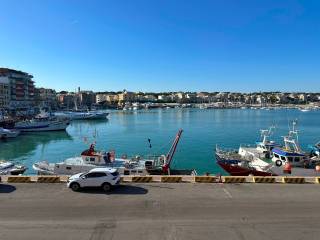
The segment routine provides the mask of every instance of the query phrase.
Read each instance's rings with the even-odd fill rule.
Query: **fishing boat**
[[[0,127],[0,138],[2,139],[13,138],[17,137],[20,133],[20,131],[15,129],[7,129]]]
[[[70,120],[66,118],[57,117],[52,114],[46,113],[40,113],[32,119],[19,122],[15,123],[15,128],[23,132],[31,132],[50,131],[54,131],[65,130],[70,123]]]
[[[19,175],[24,173],[27,169],[24,165],[17,165],[11,162],[1,160],[0,163],[0,175]]]
[[[217,164],[231,175],[238,176],[245,176],[249,175],[260,176],[280,176],[284,175],[303,176],[320,176],[320,160],[319,156],[310,156],[310,154],[303,152],[298,141],[298,133],[295,128],[296,123],[293,123],[293,129],[289,132],[288,136],[284,136],[284,148],[276,147],[272,149],[272,162],[269,163],[251,154],[251,158],[247,156],[242,156],[238,153],[233,154],[229,151],[224,151],[217,149],[215,155]]]
[[[256,142],[256,146],[245,145],[241,145],[239,148],[239,154],[244,157],[249,154],[252,154],[262,159],[270,159],[272,155],[272,151],[274,148],[280,146],[274,141],[270,140],[271,134],[272,136],[274,128],[276,127],[272,126],[268,129],[266,129],[260,130],[261,140],[261,141]]]
[[[309,148],[311,148],[310,156],[313,157],[320,157],[320,142],[317,143],[313,146],[309,146]]]
[[[113,150],[108,152],[95,150],[95,144],[91,144],[90,148],[82,152],[79,157],[69,158],[59,163],[49,163],[44,161],[33,164],[33,168],[39,175],[50,175],[54,174],[63,175],[69,175],[91,170],[91,169],[99,167],[108,167],[117,168],[121,175],[146,175],[150,174],[179,175],[183,174],[194,175],[196,174],[195,170],[183,170],[171,169],[172,160],[182,133],[180,129],[167,155],[154,156],[146,158],[139,156],[129,158],[125,155],[122,155],[121,158],[116,158],[116,154]]]

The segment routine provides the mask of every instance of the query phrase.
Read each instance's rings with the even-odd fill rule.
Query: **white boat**
[[[5,161],[0,161],[0,175],[17,175],[22,174],[28,169],[25,166],[21,165],[15,165],[14,163]]]
[[[5,129],[1,127],[0,128],[0,138],[4,139],[9,138],[13,138],[17,137],[20,133],[20,131],[15,129]]]
[[[65,113],[66,116],[70,118],[70,120],[91,120],[106,119],[109,114],[110,113],[103,112],[93,111],[90,111],[86,112],[71,112]]]
[[[65,130],[70,123],[70,120],[65,118],[59,118],[53,115],[47,113],[43,113],[38,115],[34,118],[30,120],[22,121],[15,124],[15,128],[23,132],[33,132],[48,131],[52,131]]]
[[[272,149],[279,146],[275,141],[273,141],[269,140],[269,139],[272,134],[274,128],[273,126],[266,130],[260,130],[261,134],[261,139],[263,139],[259,142],[257,142],[255,146],[245,145],[240,145],[238,153],[243,157],[249,156],[251,155],[256,157],[254,158],[266,159],[270,159],[272,154]]]
[[[145,159],[139,155],[129,159],[125,154],[120,158],[116,158],[114,151],[107,152],[101,151],[96,151],[94,144],[91,144],[90,148],[81,153],[80,157],[69,158],[60,163],[49,163],[44,161],[33,164],[33,168],[39,175],[70,175],[91,170],[91,169],[99,167],[108,167],[117,168],[120,174],[125,175],[137,175],[160,174],[177,174],[181,173],[186,174],[195,174],[195,170],[180,170],[170,169],[170,165],[182,132],[180,129],[167,155],[153,156]]]

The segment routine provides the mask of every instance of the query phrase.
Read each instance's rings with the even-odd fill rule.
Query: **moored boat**
[[[77,112],[67,112],[63,113],[63,116],[65,116],[71,120],[92,120],[107,119],[107,116],[110,114],[106,112],[93,111],[79,112],[75,111]]]
[[[320,176],[319,165],[320,167],[320,160],[319,156],[312,156],[302,151],[298,141],[297,131],[295,129],[295,123],[293,123],[293,129],[289,131],[289,135],[284,137],[284,148],[276,147],[272,149],[272,162],[268,163],[253,155],[250,157],[242,156],[238,153],[235,154],[217,149],[215,155],[217,164],[231,175],[238,176],[242,175],[243,176],[251,175],[258,176],[280,176],[284,175],[301,176]]]
[[[5,139],[9,138],[13,138],[17,137],[20,133],[20,131],[15,129],[5,129],[1,127],[0,128],[0,138]]]
[[[42,113],[33,118],[34,119],[18,122],[15,124],[15,128],[23,132],[31,132],[50,131],[54,131],[65,130],[70,123],[70,120],[65,118],[60,118],[48,113]]]
[[[260,130],[261,134],[261,141],[257,142],[255,146],[240,145],[239,150],[239,154],[243,156],[245,156],[249,154],[252,154],[262,159],[270,159],[272,155],[272,149],[273,149],[280,146],[274,141],[270,140],[270,138],[273,132],[274,127],[273,126],[266,130]]]
[[[95,145],[91,144],[90,148],[81,153],[80,157],[70,158],[58,163],[49,163],[44,161],[33,164],[33,169],[39,174],[51,175],[53,174],[66,175],[75,174],[81,172],[88,171],[94,168],[101,167],[108,167],[117,168],[121,175],[137,175],[160,174],[168,175],[172,174],[176,175],[183,174],[194,175],[196,174],[195,170],[191,170],[185,169],[181,170],[177,169],[171,169],[171,163],[182,132],[180,129],[167,155],[154,156],[145,158],[141,156],[136,156],[132,158],[128,158],[125,154],[120,158],[116,158],[116,154],[113,150],[108,152],[95,150]]]
[[[21,165],[17,165],[11,162],[5,161],[0,161],[0,175],[19,175],[24,173],[27,169],[25,166]]]

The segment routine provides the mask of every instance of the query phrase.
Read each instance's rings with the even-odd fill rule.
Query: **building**
[[[122,103],[125,102],[131,102],[135,101],[135,94],[133,92],[129,92],[125,90],[122,93],[118,94],[118,101]]]
[[[56,108],[57,106],[57,96],[56,91],[52,89],[42,88],[35,88],[35,101],[38,106],[48,107],[52,108]]]
[[[21,107],[21,108],[33,106],[34,104],[34,85],[33,76],[25,72],[15,70],[7,68],[0,68],[0,75],[2,82],[7,82],[9,85],[9,107],[17,108]]]
[[[96,103],[99,104],[103,102],[106,102],[107,100],[108,94],[96,94]]]
[[[96,94],[92,91],[81,91],[77,93],[80,105],[81,106],[86,106],[90,108],[92,105],[96,103]]]
[[[57,98],[59,106],[62,108],[64,108],[71,109],[75,107],[76,97],[74,93],[62,92],[64,93],[61,93],[57,94]]]
[[[10,95],[10,88],[9,79],[5,77],[1,77],[0,75],[0,108],[7,108],[9,107]]]

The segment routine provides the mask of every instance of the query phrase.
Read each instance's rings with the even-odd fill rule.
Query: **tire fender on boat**
[[[280,160],[276,160],[275,165],[276,163],[277,168],[278,167],[282,166],[282,161]]]

